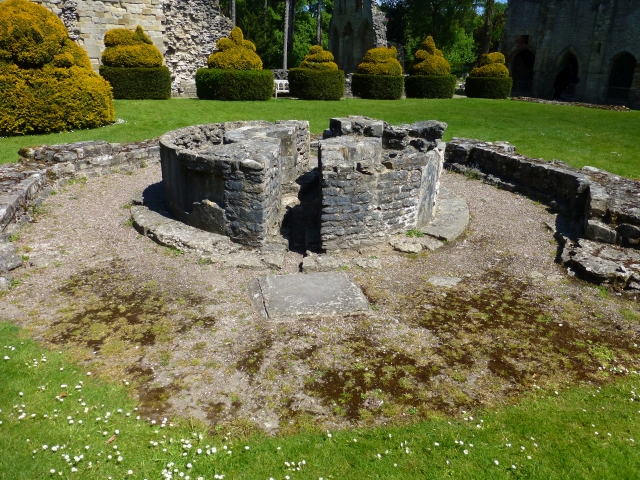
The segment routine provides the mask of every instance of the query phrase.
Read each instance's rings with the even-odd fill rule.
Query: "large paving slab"
[[[420,229],[424,234],[444,241],[451,242],[460,236],[468,226],[470,216],[468,206],[465,200],[447,189],[442,188],[439,193],[437,209],[435,217],[427,226]]]
[[[270,319],[287,319],[299,316],[313,316],[345,314],[359,312],[365,312],[369,310],[369,304],[359,287],[350,280],[344,272],[315,272],[317,273],[286,275],[269,275],[259,279],[259,285],[266,313]]]

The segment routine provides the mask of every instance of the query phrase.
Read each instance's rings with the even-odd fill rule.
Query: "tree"
[[[317,5],[317,21],[316,40],[316,44],[318,45],[322,45],[322,0],[318,0]]]
[[[289,26],[290,0],[285,0],[284,25],[283,31],[284,35],[283,52],[283,69],[288,70],[288,42]]]
[[[483,28],[481,44],[480,53],[489,53],[491,46],[491,42],[493,27],[494,16],[495,6],[495,0],[484,0],[483,23]]]

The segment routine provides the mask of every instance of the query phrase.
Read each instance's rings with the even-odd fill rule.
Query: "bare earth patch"
[[[639,314],[635,297],[620,296],[573,278],[554,262],[557,246],[547,225],[557,221],[542,205],[456,174],[444,173],[442,185],[466,199],[472,216],[468,231],[460,239],[435,252],[410,255],[393,252],[388,246],[344,255],[379,258],[382,269],[351,269],[346,272],[362,288],[372,307],[368,314],[274,322],[263,318],[252,305],[247,287],[264,272],[222,268],[192,255],[160,247],[131,228],[128,207],[135,193],[160,180],[160,168],[154,165],[127,175],[117,174],[68,185],[49,197],[32,222],[21,227],[16,243],[30,265],[18,272],[19,286],[1,297],[0,317],[30,329],[38,340],[74,353],[93,374],[130,383],[132,395],[139,398],[144,415],[154,418],[169,416],[195,417],[217,428],[287,433],[306,428],[333,428],[407,421],[437,414],[509,402],[533,388],[555,389],[585,381],[597,383],[639,368]],[[297,273],[303,256],[289,252],[282,273]],[[462,278],[462,282],[450,287],[432,285],[427,280],[433,276]]]

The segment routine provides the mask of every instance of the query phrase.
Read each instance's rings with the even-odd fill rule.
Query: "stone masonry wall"
[[[614,59],[620,53],[627,52],[635,57],[637,63],[640,59],[640,38],[637,34],[640,23],[640,4],[635,0],[571,1],[564,0],[510,0],[501,50],[506,56],[508,68],[512,69],[514,58],[526,49],[535,55],[532,95],[542,98],[552,98],[555,76],[564,67],[567,55],[574,54],[579,66],[578,76],[580,80],[571,99],[577,101],[596,103],[607,102],[608,85]],[[626,104],[632,108],[640,108],[640,69],[636,68],[632,90]]]
[[[326,251],[357,248],[381,243],[387,236],[424,226],[433,218],[444,156],[444,143],[439,141],[447,125],[439,122],[424,122],[396,127],[362,117],[350,117],[346,119],[333,119],[319,150],[319,167],[321,178],[321,192],[320,232],[322,249]]]
[[[142,27],[165,57],[165,62],[172,75],[172,91],[174,96],[195,96],[195,73],[198,68],[205,66],[209,55],[214,51],[217,40],[228,35],[232,27],[231,21],[221,14],[218,0],[130,0],[126,1],[114,0],[95,1],[67,0],[33,0],[50,10],[61,18],[69,30],[70,36],[86,50],[96,71],[99,67],[101,55],[104,48],[103,38],[106,31],[115,28],[135,29],[138,25]]]
[[[253,122],[233,122],[189,127],[171,132],[161,137],[160,142],[165,205],[175,218],[187,224],[210,232],[228,236],[234,241],[241,244],[256,247],[266,244],[268,237],[278,231],[283,218],[282,211],[282,192],[293,188],[301,164],[308,161],[309,140],[308,122],[287,121],[276,124],[261,121]]]

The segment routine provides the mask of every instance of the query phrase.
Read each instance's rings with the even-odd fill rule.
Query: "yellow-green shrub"
[[[477,66],[472,69],[470,76],[475,77],[483,77],[504,78],[509,77],[509,73],[508,69],[505,65],[505,58],[503,54],[499,52],[495,52],[487,54],[482,54],[478,62]]]
[[[334,55],[329,51],[323,50],[322,46],[316,45],[310,48],[309,54],[306,55],[299,68],[305,68],[317,70],[338,70],[338,66],[334,61]]]
[[[402,75],[402,68],[397,58],[397,51],[395,47],[388,48],[384,47],[374,48],[367,51],[364,57],[363,62],[359,64],[357,73],[369,75],[386,75],[397,76]]]
[[[58,17],[43,7],[25,0],[8,0],[0,4],[0,56],[6,63],[14,63],[23,68],[37,68],[52,62],[54,56],[60,52],[61,45],[68,36],[65,26]]]
[[[106,47],[102,55],[102,64],[109,67],[134,68],[138,67],[147,68],[160,67],[163,63],[163,59],[159,50],[153,45],[151,40],[139,25],[134,32],[125,28],[117,29],[113,29],[105,33],[104,42]]]
[[[255,52],[256,48],[254,44],[248,40],[244,40],[243,33],[239,27],[234,27],[231,32],[229,38],[224,38],[219,40],[216,45],[217,51],[210,55],[208,59],[208,67],[213,69],[234,70],[261,70],[263,65],[261,59]]]
[[[91,128],[111,123],[116,119],[110,85],[93,71],[87,54],[69,38],[65,27],[58,17],[45,8],[25,0],[8,0],[0,4],[0,135],[17,135],[33,133],[46,133],[79,128]]]
[[[36,133],[49,133],[74,129],[93,128],[111,123],[115,120],[115,116],[110,85],[102,78],[91,70],[76,66],[68,68],[58,68],[52,65],[47,65],[40,69],[23,69],[15,65],[0,66],[0,135],[20,135]]]
[[[420,49],[415,53],[414,58],[415,60],[409,71],[413,75],[434,75],[438,76],[449,75],[451,70],[450,64],[443,56],[442,52],[436,48],[435,43],[432,37],[428,36],[422,44]]]

